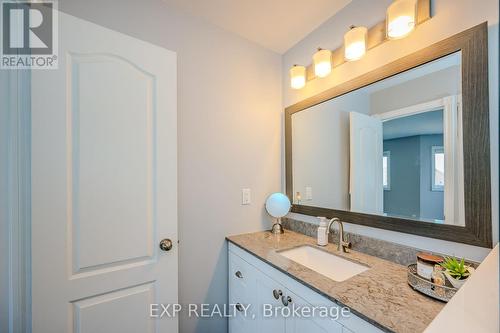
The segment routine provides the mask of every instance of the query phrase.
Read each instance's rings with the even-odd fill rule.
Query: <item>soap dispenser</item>
[[[328,243],[328,221],[326,217],[318,217],[319,221],[320,220],[318,229],[317,230],[317,244],[321,246],[326,246]]]

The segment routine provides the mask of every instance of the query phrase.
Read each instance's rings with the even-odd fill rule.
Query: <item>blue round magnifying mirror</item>
[[[269,214],[274,217],[277,218],[277,222],[273,224],[271,231],[274,233],[284,233],[283,228],[281,225],[281,217],[287,215],[291,207],[291,203],[288,197],[282,193],[273,193],[267,198],[266,203],[266,209]]]

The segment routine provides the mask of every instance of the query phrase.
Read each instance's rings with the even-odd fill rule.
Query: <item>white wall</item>
[[[307,112],[299,112],[292,115],[293,169],[293,175],[294,203],[297,203],[296,192],[300,192],[303,205],[345,210],[349,210],[350,205],[349,198],[349,150],[350,146],[349,127],[349,112],[370,114],[370,95],[363,90],[359,90],[311,107]],[[312,200],[308,200],[306,196],[306,187],[312,187]]]
[[[351,3],[293,47],[283,56],[282,81],[284,106],[288,106],[395,60],[485,21],[489,21],[489,62],[490,114],[492,173],[492,183],[493,231],[494,243],[498,242],[498,93],[498,0],[433,0],[434,17],[420,26],[407,38],[385,43],[369,51],[364,58],[358,61],[344,64],[334,69],[329,77],[308,82],[304,89],[298,91],[290,89],[288,71],[293,64],[310,65],[312,55],[317,47],[334,49],[341,45],[344,33],[351,24],[372,26],[384,19],[386,8],[393,0],[353,0]],[[488,253],[488,249],[383,230],[355,225],[348,225],[346,229],[354,232],[411,246],[468,257],[480,261]],[[316,223],[315,218],[294,214],[293,217]]]
[[[160,0],[139,1],[135,0],[63,0],[58,4],[62,11],[177,52],[178,56],[178,129],[179,151],[178,158],[179,180],[179,297],[181,303],[225,303],[227,299],[227,256],[224,239],[226,235],[255,231],[271,227],[263,206],[268,193],[280,190],[281,148],[281,56],[221,29],[168,7]],[[183,317],[180,322],[180,332],[226,332],[228,321],[219,318],[200,320]],[[244,186],[252,189],[252,205],[241,206],[241,190]]]
[[[460,73],[461,67],[457,66],[453,66],[403,83],[392,87],[373,92],[370,97],[371,101],[371,114],[378,114],[406,107],[436,100],[447,96],[456,95],[461,93],[461,84]]]

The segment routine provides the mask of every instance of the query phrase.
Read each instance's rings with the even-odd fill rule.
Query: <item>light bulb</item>
[[[353,27],[344,35],[344,45],[345,51],[344,56],[347,61],[351,61],[360,59],[366,52],[366,45],[367,27]]]
[[[331,56],[331,51],[329,50],[318,49],[318,51],[314,54],[313,59],[315,75],[318,77],[325,77],[329,75],[331,71],[332,67]]]
[[[290,70],[290,72],[291,88],[296,89],[300,89],[304,87],[305,86],[306,78],[306,69],[304,66],[294,65]]]
[[[391,39],[395,39],[402,38],[406,36],[415,28],[416,24],[417,0],[396,0],[389,6],[387,10],[386,21],[387,37]]]

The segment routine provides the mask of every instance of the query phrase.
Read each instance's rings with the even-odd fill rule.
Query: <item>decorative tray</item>
[[[437,299],[444,302],[447,302],[454,296],[458,289],[454,288],[446,279],[446,285],[439,285],[435,284],[428,280],[417,275],[417,264],[410,264],[408,267],[408,283],[413,289],[418,291],[433,298]]]

